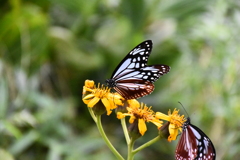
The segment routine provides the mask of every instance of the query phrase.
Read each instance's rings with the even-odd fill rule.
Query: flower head
[[[108,87],[100,86],[100,84],[98,84],[98,87],[95,86],[93,81],[86,80],[85,82],[85,86],[83,88],[83,102],[89,106],[87,107],[93,108],[93,109],[95,112],[95,114],[102,114],[106,111],[107,111],[107,115],[110,115],[112,111],[113,108],[114,110],[117,106],[118,105],[122,105],[121,96],[117,94],[114,94],[110,93],[110,89]]]
[[[130,116],[129,123],[132,124],[133,128],[137,129],[137,133],[140,133],[141,136],[143,136],[147,130],[146,122],[151,122],[157,126],[159,129],[162,125],[162,121],[158,120],[160,119],[155,118],[155,114],[154,111],[152,111],[150,107],[148,107],[144,104],[142,102],[141,106],[139,103],[140,102],[136,103],[137,101],[134,101],[136,102],[132,102],[136,105],[129,107],[127,107],[128,113],[124,113],[120,112],[117,113],[117,117],[120,119],[125,117],[126,116]]]
[[[185,121],[186,121],[183,114],[181,117],[178,113],[179,113],[179,110],[175,109],[174,110],[171,114],[171,112],[169,109],[168,115],[166,115],[160,112],[156,112],[156,116],[157,118],[165,120],[169,122],[170,123],[168,127],[169,132],[168,141],[176,140],[176,138],[178,134],[178,130],[181,131],[182,131],[182,126]]]

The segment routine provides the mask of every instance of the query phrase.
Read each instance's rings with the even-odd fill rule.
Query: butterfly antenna
[[[181,102],[178,102],[182,107],[187,115],[189,118],[189,116],[184,106],[183,106]]]

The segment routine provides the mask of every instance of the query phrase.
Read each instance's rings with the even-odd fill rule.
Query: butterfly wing
[[[141,75],[143,75],[142,79],[152,82],[154,82],[160,78],[160,76],[161,76],[169,72],[170,71],[170,67],[166,65],[162,65],[160,64],[158,65],[150,65],[140,69],[141,71]]]
[[[198,153],[196,157],[196,159],[201,160],[199,159],[208,160],[215,160],[216,157],[216,153],[215,148],[213,144],[207,135],[201,130],[197,127],[191,124],[191,128],[192,132],[196,132],[194,134],[196,138],[198,151],[197,151]]]
[[[145,67],[147,64],[148,59],[151,53],[152,47],[152,41],[150,40],[148,40],[143,42],[130,51],[127,55],[119,64],[116,68],[112,75],[111,79],[117,79],[122,76],[128,74],[129,72],[133,72],[135,69],[139,69]]]
[[[158,79],[164,74],[168,73],[170,71],[170,67],[166,65],[151,65],[147,66],[147,62],[152,50],[152,40],[148,40],[143,42],[130,51],[128,54],[121,62],[117,67],[113,73],[111,79],[107,80],[106,81],[108,85],[109,86],[113,88],[126,99],[136,99],[144,96],[149,94],[154,90],[154,86],[152,83],[156,81]]]
[[[116,91],[126,99],[136,99],[140,97],[142,97],[149,94],[154,90],[154,85],[150,82],[141,80],[131,79],[133,80],[129,79],[127,80],[123,80],[118,83],[116,87],[113,87]]]
[[[193,125],[190,123],[190,119],[188,119],[185,123],[184,125],[182,134],[177,146],[176,151],[175,159],[178,160],[188,159],[189,160],[215,160],[216,156],[216,154],[214,146],[210,139],[207,136],[204,132],[197,127]]]

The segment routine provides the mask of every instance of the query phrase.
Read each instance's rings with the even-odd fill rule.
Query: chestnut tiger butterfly
[[[175,159],[178,160],[215,160],[216,158],[216,152],[213,144],[206,134],[200,129],[194,125],[191,124],[190,120],[189,116],[184,124],[182,134],[178,143],[175,153]]]
[[[163,75],[169,72],[170,71],[170,67],[166,65],[161,64],[153,65],[147,65],[148,59],[151,53],[152,47],[152,41],[150,40],[146,40],[138,45],[130,51],[127,55],[120,63],[116,68],[113,73],[111,77],[111,78],[106,80],[107,86],[114,89],[116,91],[123,97],[126,99],[136,99],[147,95],[151,93],[154,89],[154,85],[153,83],[157,80]]]

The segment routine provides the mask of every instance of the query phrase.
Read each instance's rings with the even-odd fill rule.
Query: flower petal
[[[136,118],[132,115],[129,120],[129,123],[133,123]]]
[[[87,104],[93,99],[94,95],[92,94],[90,94],[86,96],[82,99],[85,104]]]
[[[134,107],[139,108],[140,107],[140,103],[135,99],[130,99],[132,100],[127,100],[128,106],[129,107]]]
[[[168,121],[170,120],[170,117],[167,115],[160,112],[156,112],[155,118],[156,116],[156,118]]]
[[[126,115],[121,112],[117,112],[117,118],[120,119],[124,118]]]
[[[88,88],[94,88],[94,81],[90,80],[85,80],[85,86]]]
[[[168,141],[171,142],[172,140],[176,140],[178,133],[178,129],[179,129],[176,125],[172,124],[170,124],[169,127],[169,134],[170,134],[168,138]]]
[[[138,122],[138,126],[140,134],[143,136],[144,134],[147,130],[146,124],[144,120],[143,119],[139,119]]]
[[[110,101],[106,98],[102,98],[102,102],[104,105],[107,111],[107,115],[110,115],[112,111],[111,112],[112,107]]]
[[[100,99],[101,98],[95,97],[88,103],[88,107],[93,108],[91,107],[95,107],[94,106]]]
[[[150,121],[151,122],[157,126],[158,128],[159,130],[162,125],[163,121],[157,120],[159,119],[155,119]]]

